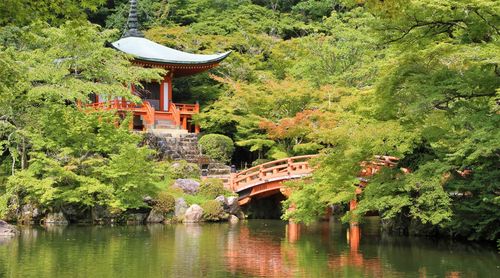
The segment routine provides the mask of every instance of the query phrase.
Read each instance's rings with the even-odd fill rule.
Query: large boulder
[[[234,215],[230,215],[228,219],[229,223],[234,224],[235,224],[239,222],[239,218],[238,217]]]
[[[239,215],[240,209],[240,207],[238,201],[238,197],[228,197],[227,199],[228,213],[234,215]]]
[[[19,233],[18,229],[14,226],[9,224],[6,222],[2,220],[0,220],[0,237],[13,237],[19,234]]]
[[[221,204],[225,211],[229,209],[226,197],[222,195],[221,195],[214,199],[217,201]]]
[[[165,221],[165,217],[164,216],[161,212],[154,209],[152,209],[148,216],[146,220],[147,223],[161,223]]]
[[[43,222],[46,224],[51,225],[67,225],[68,223],[68,221],[64,215],[63,212],[49,212],[45,217]]]
[[[202,221],[203,213],[203,209],[201,206],[194,204],[187,209],[187,210],[184,216],[184,217],[183,221],[186,223],[196,223]]]
[[[199,189],[200,183],[194,180],[190,179],[177,179],[173,185],[174,188],[179,188],[183,190],[183,192],[188,194],[193,195],[197,193]]]
[[[175,209],[174,214],[177,219],[182,219],[184,216],[189,206],[183,198],[177,198],[175,201]]]
[[[41,210],[35,205],[30,203],[29,203],[22,205],[18,221],[22,224],[31,224],[39,222],[42,216]]]

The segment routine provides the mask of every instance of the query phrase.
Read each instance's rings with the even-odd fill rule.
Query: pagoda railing
[[[142,103],[138,104],[128,101],[115,99],[113,100],[89,104],[86,107],[91,108],[98,110],[114,110],[142,112],[146,114],[142,117],[148,126],[152,126],[154,124],[155,116],[155,110],[148,101],[143,101]]]
[[[181,124],[181,111],[178,109],[176,104],[172,102],[170,105],[169,109],[172,114],[174,122],[176,126],[180,126]]]
[[[89,104],[85,107],[100,110],[111,110],[126,111],[139,112],[143,117],[146,128],[154,127],[156,116],[156,111],[149,101],[145,100],[139,104],[124,100],[113,99],[113,100]],[[170,102],[168,111],[158,111],[162,114],[170,114],[175,125],[184,128],[182,129],[187,129],[189,124],[188,124],[193,114],[199,113],[199,104],[178,104]],[[199,133],[199,126],[195,125],[195,133]]]
[[[136,109],[141,107],[141,105],[129,101],[114,99],[116,100],[105,101],[107,102],[101,102],[89,104],[86,106],[92,108],[106,110],[131,110]]]
[[[177,108],[181,113],[186,114],[194,114],[199,112],[199,105],[197,104],[175,104]]]

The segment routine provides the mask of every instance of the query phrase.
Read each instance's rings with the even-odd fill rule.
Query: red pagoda
[[[131,55],[134,57],[133,63],[144,67],[164,68],[167,72],[161,82],[142,83],[144,90],[132,87],[132,93],[142,99],[142,103],[138,104],[119,99],[109,101],[103,96],[98,95],[92,98],[91,106],[97,109],[112,109],[121,112],[133,112],[133,128],[137,130],[169,130],[184,133],[189,132],[199,133],[199,127],[192,122],[192,116],[199,112],[199,104],[175,103],[172,94],[172,82],[173,78],[200,73],[215,67],[230,54],[230,51],[220,54],[206,55],[189,53],[173,49],[156,43],[145,38],[138,28],[137,9],[137,0],[130,0],[130,10],[126,30],[120,40],[112,43],[113,48]]]

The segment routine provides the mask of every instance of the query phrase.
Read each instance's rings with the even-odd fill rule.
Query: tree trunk
[[[11,171],[11,175],[14,175],[15,173],[15,168],[16,160],[15,156],[11,153],[12,161]]]

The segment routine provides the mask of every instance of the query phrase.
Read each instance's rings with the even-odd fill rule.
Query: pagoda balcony
[[[138,130],[137,129],[145,131],[152,130],[179,129],[197,133],[199,132],[199,127],[192,122],[192,115],[199,113],[199,104],[183,104],[170,102],[168,106],[168,111],[163,111],[157,110],[151,105],[149,101],[144,100],[140,103],[136,103],[124,100],[115,99],[109,101],[99,102],[88,104],[87,108],[98,110],[111,111],[115,111],[119,113],[127,112],[131,112],[134,117],[131,128]]]

